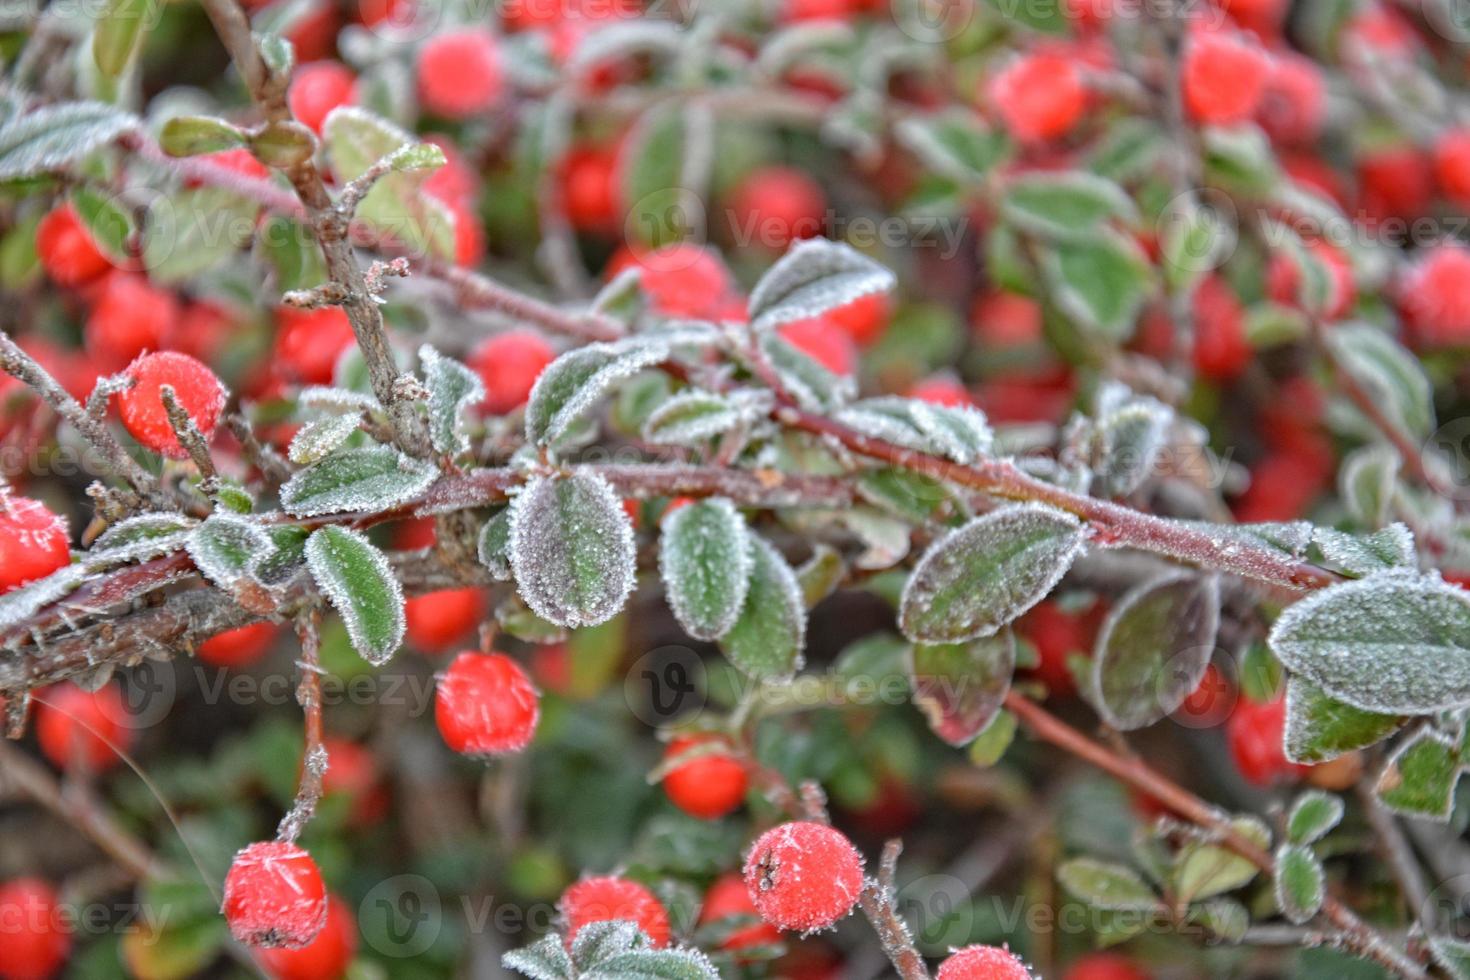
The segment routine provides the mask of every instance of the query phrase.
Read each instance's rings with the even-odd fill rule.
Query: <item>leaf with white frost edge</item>
[[[509,559],[520,595],[537,615],[557,625],[572,628],[596,625],[609,619],[619,611],[635,585],[636,555],[631,523],[611,485],[600,475],[580,470],[566,477],[537,477],[513,498],[510,507]]]
[[[466,452],[469,448],[469,440],[465,428],[465,410],[484,399],[485,391],[483,381],[477,373],[458,361],[442,355],[430,345],[424,344],[418,352],[429,392],[428,409],[430,442],[435,451],[452,456]]]
[[[579,971],[589,970],[613,956],[648,945],[648,939],[633,921],[624,919],[591,922],[578,929],[572,940],[570,952],[574,967]]]
[[[871,294],[893,291],[897,280],[892,272],[845,244],[822,239],[806,239],[798,242],[763,275],[751,292],[748,307],[751,325],[756,331],[765,331],[782,324],[815,316]]]
[[[49,575],[25,584],[0,596],[0,628],[12,626],[27,619],[44,607],[68,595],[84,582],[89,571],[79,563],[65,566]]]
[[[1398,746],[1385,764],[1375,786],[1375,792],[1380,802],[1391,811],[1404,815],[1448,823],[1453,809],[1455,792],[1463,764],[1462,746],[1455,740],[1434,730],[1423,730],[1409,736]]]
[[[1387,522],[1402,462],[1398,453],[1390,446],[1380,444],[1360,448],[1351,453],[1344,461],[1338,477],[1339,493],[1345,507],[1355,520],[1372,529]]]
[[[666,949],[642,949],[629,951],[607,958],[595,968],[580,975],[581,980],[720,980],[720,973],[705,954],[694,948],[670,948]]]
[[[432,464],[411,458],[389,447],[376,446],[339,452],[293,475],[281,489],[280,496],[283,509],[292,516],[304,517],[332,513],[381,510],[406,502],[424,491],[437,478],[438,470]]]
[[[505,953],[500,963],[506,970],[514,970],[534,980],[571,980],[574,975],[573,966],[562,936],[553,932],[533,944]]]
[[[993,634],[1043,599],[1064,575],[1083,548],[1087,534],[1076,516],[1037,503],[1005,507],[977,518],[935,542],[913,570],[900,600],[899,625],[905,636],[914,641],[936,643],[959,642]]]
[[[1427,439],[1435,426],[1432,385],[1419,360],[1382,329],[1366,323],[1336,324],[1326,335],[1326,340],[1347,372],[1368,388],[1374,400],[1418,440]]]
[[[182,515],[162,513],[147,513],[128,518],[110,527],[95,540],[91,550],[95,552],[151,539],[163,538],[193,527],[197,522]]]
[[[984,414],[974,408],[939,406],[918,400],[894,396],[884,396],[860,401],[844,408],[837,415],[837,420],[871,437],[885,440],[922,452],[943,456],[961,464],[970,464],[990,450],[992,434]]]
[[[1175,711],[1201,683],[1213,652],[1219,621],[1220,596],[1217,577],[1184,570],[1168,573],[1134,588],[1115,604],[1100,632],[1093,658],[1093,690],[1100,716],[1110,725],[1124,732],[1146,727]]]
[[[1302,599],[1281,614],[1267,639],[1271,649],[1288,669],[1303,676],[1333,697],[1362,710],[1385,714],[1425,714],[1470,702],[1470,596],[1437,578],[1396,570],[1333,586]]]
[[[1396,523],[1369,534],[1357,535],[1322,527],[1314,528],[1313,542],[1325,563],[1348,575],[1363,576],[1395,568],[1413,567],[1417,561],[1413,535],[1403,523]]]
[[[1320,911],[1325,895],[1325,876],[1322,864],[1306,846],[1287,844],[1277,850],[1274,873],[1274,892],[1277,905],[1289,922],[1300,925],[1310,921]]]
[[[287,451],[288,459],[293,463],[304,466],[316,463],[329,456],[343,445],[350,436],[358,430],[360,419],[357,415],[346,414],[330,416],[305,423],[293,437]]]
[[[664,519],[661,535],[659,565],[670,607],[683,629],[694,639],[715,640],[727,633],[739,618],[748,590],[752,559],[748,531],[743,516],[725,499],[712,499],[682,506]]]
[[[759,679],[787,679],[801,666],[806,626],[806,611],[800,586],[793,571],[778,551],[762,537],[751,534],[751,558],[749,586],[739,618],[719,642],[727,659],[748,677]]]
[[[400,646],[405,632],[404,596],[386,557],[360,532],[328,525],[314,532],[306,542],[305,555],[313,579],[342,618],[353,646],[373,666],[383,665]]]
[[[483,526],[478,537],[477,552],[479,560],[491,573],[494,578],[500,581],[508,581],[513,577],[509,557],[510,523],[509,508],[499,511],[488,519]]]
[[[649,414],[642,429],[644,440],[654,444],[693,447],[732,429],[741,422],[741,414],[730,400],[719,394],[696,390],[682,392],[670,398]]]
[[[101,102],[83,101],[59,103],[40,107],[32,111],[1,120],[0,131],[0,180],[13,180],[61,170],[79,161],[123,133],[138,129],[141,123],[137,116]]]
[[[1160,901],[1152,888],[1136,872],[1125,866],[1088,858],[1079,858],[1067,861],[1058,867],[1056,872],[1058,881],[1069,894],[1099,910],[1126,912],[1151,912],[1159,907]]]
[[[1309,845],[1318,841],[1338,825],[1344,815],[1344,806],[1340,797],[1318,790],[1308,790],[1300,795],[1294,802],[1287,816],[1286,837],[1292,844]]]
[[[1447,973],[1454,980],[1470,980],[1470,943],[1440,936],[1429,937],[1429,944],[1433,958]]]
[[[549,446],[567,432],[572,425],[589,412],[615,384],[667,359],[670,350],[663,344],[638,340],[628,340],[616,343],[596,343],[573,349],[559,356],[541,372],[531,390],[525,409],[525,429],[528,440],[536,445]]]
[[[1221,895],[1244,886],[1256,878],[1259,871],[1255,864],[1221,844],[1194,841],[1186,844],[1178,853],[1171,876],[1175,896],[1182,904]],[[1241,836],[1264,849],[1271,844],[1270,830],[1258,819],[1249,815],[1231,819],[1230,827]]]
[[[303,388],[298,397],[298,404],[302,407],[352,413],[375,410],[379,407],[376,399],[370,394],[341,387],[318,385]]]
[[[229,590],[243,577],[248,576],[256,562],[273,551],[274,547],[270,538],[259,524],[241,516],[220,512],[210,517],[190,533],[187,544],[188,553],[196,566],[209,580],[222,589]]]
[[[1138,399],[1104,417],[1099,424],[1100,460],[1095,472],[1104,493],[1117,497],[1126,496],[1137,490],[1148,476],[1167,441],[1174,416],[1171,409],[1152,399]]]
[[[1299,764],[1319,764],[1383,741],[1403,726],[1408,719],[1400,715],[1369,712],[1338,701],[1305,679],[1295,675],[1287,677],[1284,752],[1289,761]]]

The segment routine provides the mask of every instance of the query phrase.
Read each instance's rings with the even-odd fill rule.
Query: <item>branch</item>
[[[322,612],[320,604],[312,604],[296,618],[296,631],[302,647],[302,657],[298,664],[301,674],[295,696],[304,713],[304,750],[299,788],[292,807],[279,823],[278,839],[293,844],[313,816],[323,791],[323,779],[329,760],[323,741],[322,700],[322,668],[320,664],[320,627]]]
[[[198,469],[207,486],[217,480],[217,473],[204,436],[187,412],[179,402],[173,385],[160,385],[160,395],[167,417],[176,437]]]
[[[910,931],[894,906],[894,883],[897,860],[902,850],[901,840],[893,839],[885,844],[878,877],[867,881],[859,901],[865,915],[872,925],[886,954],[903,980],[930,980],[925,962],[914,946]]]

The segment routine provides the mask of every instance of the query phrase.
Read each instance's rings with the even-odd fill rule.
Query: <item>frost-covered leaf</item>
[[[867,435],[923,452],[943,456],[963,464],[969,464],[990,450],[992,433],[983,413],[974,408],[941,406],[919,400],[894,396],[884,396],[860,401],[842,409],[836,417],[840,422]]]
[[[801,665],[806,625],[806,610],[795,574],[780,553],[760,536],[750,534],[750,578],[745,600],[735,625],[720,639],[720,646],[726,657],[746,676],[758,679],[782,679],[790,677]]]
[[[851,378],[835,374],[787,341],[773,330],[759,335],[758,342],[761,352],[778,378],[784,390],[805,410],[831,413],[854,396],[855,386]]]
[[[570,951],[574,967],[580,972],[594,968],[610,958],[637,948],[647,947],[648,939],[632,920],[616,919],[588,923],[577,930]]]
[[[750,321],[755,331],[764,332],[782,324],[815,316],[871,294],[891,291],[897,283],[893,273],[845,244],[822,239],[806,239],[798,242],[762,276],[751,292],[748,306]]]
[[[1431,936],[1428,941],[1434,961],[1454,980],[1470,980],[1470,943],[1442,936]]]
[[[952,643],[992,635],[1045,597],[1066,572],[1083,547],[1085,536],[1080,522],[1070,514],[1037,504],[1004,507],[974,520],[936,542],[916,566],[904,590],[899,609],[899,625],[906,636],[915,642]]]
[[[738,620],[748,591],[752,565],[750,538],[743,516],[725,499],[715,499],[692,503],[679,508],[664,519],[660,545],[660,571],[672,612],[685,631],[695,639],[714,640],[726,634]]]
[[[1173,872],[1174,892],[1180,902],[1188,903],[1234,891],[1253,880],[1259,872],[1255,864],[1223,846],[1196,841],[1185,845],[1176,859]],[[1231,821],[1231,827],[1243,837],[1265,849],[1270,843],[1270,833],[1266,826],[1254,817],[1240,817]]]
[[[1267,640],[1272,650],[1288,669],[1303,676],[1333,697],[1361,709],[1379,713],[1424,714],[1470,702],[1470,595],[1434,577],[1395,571],[1323,589],[1289,607],[1278,619]]]
[[[1209,930],[1213,935],[1233,944],[1238,944],[1244,941],[1250,922],[1250,912],[1239,902],[1226,898],[1215,898],[1190,906],[1186,913],[1187,921],[1198,924]]]
[[[1007,154],[1010,143],[1004,133],[986,127],[978,114],[968,109],[955,109],[923,117],[912,116],[899,120],[893,132],[897,140],[918,157],[933,173],[963,185],[980,183]]]
[[[1307,680],[1292,675],[1287,680],[1284,749],[1287,759],[1297,764],[1316,764],[1328,761],[1347,753],[1376,744],[1396,732],[1407,720],[1401,715],[1369,712],[1338,701]]]
[[[1210,209],[1200,205],[1193,194],[1167,209],[1163,218],[1164,225],[1160,240],[1163,274],[1172,288],[1179,291],[1190,290],[1210,271],[1219,267],[1231,253],[1237,241],[1234,227]]]
[[[537,477],[513,498],[510,508],[509,560],[521,596],[535,613],[552,623],[571,628],[595,625],[609,619],[621,609],[635,582],[635,549],[631,523],[612,487],[600,475],[580,470],[567,477]]]
[[[1059,307],[1080,327],[1105,341],[1117,343],[1128,339],[1134,331],[1136,321],[1151,287],[1150,265],[1134,243],[1114,233],[1103,231],[1083,240],[1056,242],[1043,256],[1042,266]]]
[[[1122,188],[1110,180],[1084,171],[1073,170],[1051,173],[1033,173],[1017,179],[1006,188],[1001,203],[1001,214],[1007,220],[1027,232],[1058,238],[1085,235],[1102,223],[1112,219],[1132,220],[1137,218],[1137,209]]]
[[[1151,886],[1134,871],[1125,866],[1089,858],[1077,858],[1065,862],[1057,868],[1057,880],[1069,894],[1096,909],[1123,912],[1150,912],[1159,907],[1160,901]]]
[[[667,358],[669,349],[662,344],[639,341],[624,341],[616,343],[596,343],[573,349],[561,355],[541,372],[532,389],[525,410],[525,426],[528,440],[540,446],[549,446],[567,433],[571,426],[589,412],[614,385]]]
[[[621,953],[604,959],[596,968],[580,973],[580,980],[720,980],[720,973],[706,955],[694,948],[642,949]]]
[[[179,532],[192,528],[197,522],[181,514],[165,513],[147,513],[128,518],[109,528],[94,541],[92,549],[94,554],[108,549],[119,548],[145,541],[171,537]]]
[[[685,161],[693,154],[708,152],[711,132],[708,110],[685,100],[671,100],[643,112],[622,142],[616,168],[621,180],[621,198],[627,212],[623,226],[630,238],[646,246],[659,246],[685,240],[702,231],[703,207],[696,187],[686,186]]]
[[[497,580],[508,581],[513,577],[509,557],[510,535],[510,510],[506,508],[499,511],[486,521],[479,534],[477,551],[479,559]]]
[[[442,355],[429,345],[423,345],[418,352],[429,392],[428,409],[430,441],[435,451],[452,456],[468,451],[469,441],[465,429],[464,413],[471,406],[479,402],[485,395],[484,385],[479,375],[460,362]]]
[[[14,589],[0,596],[0,628],[12,626],[29,618],[46,606],[68,595],[84,582],[88,574],[87,568],[79,563],[64,566],[55,572]]]
[[[696,446],[735,427],[741,420],[741,415],[735,404],[723,395],[696,390],[680,393],[668,399],[649,415],[642,429],[644,440],[660,445]]]
[[[1397,523],[1370,534],[1356,535],[1321,527],[1314,529],[1313,542],[1326,564],[1348,575],[1363,576],[1395,568],[1413,567],[1417,561],[1413,535],[1405,525]]]
[[[296,575],[305,563],[304,547],[310,533],[306,529],[295,525],[278,524],[266,526],[265,530],[271,541],[271,550],[266,554],[258,557],[252,573],[258,582],[268,587],[272,587],[284,584]]]
[[[1385,765],[1375,787],[1378,798],[1389,809],[1405,815],[1447,822],[1453,809],[1455,791],[1463,762],[1462,744],[1434,730],[1427,729],[1415,733],[1398,746]]]
[[[282,488],[280,494],[283,509],[294,516],[311,516],[338,512],[377,511],[406,502],[425,490],[435,479],[438,471],[432,464],[411,458],[389,447],[376,446],[342,451],[298,472]]]
[[[1426,440],[1435,427],[1432,385],[1419,360],[1383,330],[1365,323],[1337,324],[1327,334],[1327,341],[1343,368],[1372,393],[1374,400],[1416,440]]]
[[[78,218],[100,250],[117,265],[125,265],[130,259],[130,240],[135,231],[133,213],[119,203],[117,199],[94,188],[82,186],[73,188],[69,196]]]
[[[319,462],[338,450],[359,427],[360,417],[356,415],[337,415],[306,422],[292,438],[287,453],[290,462],[304,466]]]
[[[96,102],[70,102],[43,106],[27,113],[15,115],[0,121],[0,180],[11,180],[60,171],[78,162],[105,144],[140,126],[137,117],[114,106]]]
[[[1151,398],[1136,398],[1102,418],[1098,425],[1099,458],[1094,468],[1096,478],[1104,495],[1117,497],[1126,496],[1137,490],[1152,471],[1159,454],[1167,443],[1174,417],[1171,409]]]
[[[805,605],[809,610],[838,589],[846,575],[848,568],[839,551],[819,542],[813,545],[813,555],[796,572]]]
[[[1175,711],[1200,684],[1212,655],[1219,622],[1220,597],[1217,577],[1178,570],[1137,586],[1119,600],[1110,613],[1100,633],[1093,658],[1093,688],[1099,712],[1108,724],[1124,732],[1148,726]]]
[[[562,936],[553,932],[533,944],[504,954],[500,963],[506,970],[513,970],[535,980],[570,980],[574,977],[573,966]]]
[[[1371,528],[1377,527],[1387,522],[1391,509],[1394,491],[1402,464],[1399,454],[1390,446],[1379,444],[1358,449],[1348,456],[1339,472],[1338,483],[1340,496],[1350,515],[1358,522]]]
[[[1325,875],[1321,863],[1308,847],[1294,844],[1285,844],[1275,853],[1274,890],[1276,902],[1286,919],[1295,924],[1302,924],[1311,920],[1320,909],[1325,896]]]
[[[994,721],[1010,688],[1016,660],[1016,642],[1010,629],[994,635],[956,644],[913,644],[909,654],[909,673],[914,702],[922,711],[935,734],[951,745],[962,746],[972,741]]]
[[[899,467],[884,467],[864,472],[859,479],[858,490],[862,497],[886,511],[916,523],[921,523],[932,519],[940,505],[951,499],[951,491],[943,482]]]
[[[400,646],[405,632],[404,597],[385,556],[359,532],[335,526],[326,526],[312,533],[305,546],[306,560],[314,580],[342,618],[353,646],[364,659],[376,666],[384,664]]]
[[[220,589],[230,590],[241,577],[249,575],[255,562],[273,550],[271,539],[259,524],[241,516],[220,512],[210,517],[190,533],[187,546],[188,553],[198,569]]]
[[[1308,790],[1297,797],[1288,813],[1286,827],[1286,837],[1289,842],[1300,845],[1309,845],[1318,841],[1338,825],[1344,815],[1344,806],[1340,797],[1318,790]]]
[[[319,409],[342,413],[351,413],[355,415],[361,412],[376,410],[379,406],[377,401],[371,394],[342,387],[317,385],[304,387],[298,395],[298,403],[301,408]]]

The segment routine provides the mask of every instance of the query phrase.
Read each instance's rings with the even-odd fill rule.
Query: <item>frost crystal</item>
[[[374,410],[379,407],[377,400],[369,394],[340,387],[318,386],[310,386],[302,389],[298,397],[300,407],[354,413]]]
[[[531,390],[525,411],[526,434],[529,441],[545,447],[557,441],[609,391],[614,384],[667,359],[670,352],[666,345],[634,338],[616,343],[596,343],[577,348],[560,356],[543,370]]]
[[[1416,554],[1413,535],[1403,523],[1396,523],[1370,535],[1355,535],[1326,528],[1314,529],[1313,542],[1320,551],[1326,563],[1351,575],[1364,575],[1393,568],[1412,567],[1415,563]]]
[[[101,102],[79,101],[42,107],[19,117],[4,119],[0,132],[0,180],[12,180],[64,169],[125,132],[139,128],[140,120],[132,114]]]
[[[283,508],[291,515],[301,517],[332,513],[362,511],[378,511],[406,502],[424,491],[436,478],[438,471],[432,464],[412,459],[389,447],[375,447],[342,451],[298,472],[282,487],[280,495]]]
[[[867,435],[923,452],[943,456],[961,464],[970,464],[990,450],[992,434],[984,414],[973,408],[940,406],[918,400],[892,396],[864,399],[837,413],[837,420]]]
[[[1130,397],[1100,417],[1098,425],[1098,477],[1103,492],[1111,496],[1126,496],[1139,488],[1150,473],[1160,452],[1167,442],[1175,416],[1171,409],[1152,398]]]
[[[312,421],[303,425],[293,437],[288,449],[288,457],[290,461],[299,465],[308,465],[322,460],[337,450],[359,427],[359,417],[354,414],[345,414]]]
[[[1356,521],[1370,527],[1376,527],[1386,522],[1402,463],[1400,456],[1391,446],[1375,445],[1357,449],[1347,457],[1339,473],[1339,490],[1345,506]]]
[[[385,556],[361,533],[336,526],[327,526],[312,534],[305,546],[306,560],[314,580],[343,619],[353,646],[369,662],[379,667],[388,660],[401,644],[405,629],[404,600],[401,588]]]
[[[502,509],[487,520],[480,532],[477,551],[479,559],[497,580],[506,581],[513,577],[508,555],[510,518],[508,509]]]
[[[741,421],[740,414],[730,400],[720,395],[702,391],[686,391],[669,398],[650,414],[643,426],[643,436],[646,441],[656,444],[694,447],[735,427]]]
[[[150,513],[129,518],[113,526],[99,536],[82,560],[88,572],[99,572],[115,566],[148,560],[172,553],[184,547],[188,533],[196,524],[195,520],[176,514]]]
[[[702,640],[715,640],[730,630],[738,618],[748,590],[751,565],[750,543],[745,521],[728,500],[718,499],[685,505],[664,520],[660,551],[660,571],[674,616],[689,635]]]
[[[750,294],[749,315],[753,328],[762,331],[786,323],[815,316],[871,294],[891,291],[897,283],[893,273],[845,244],[822,239],[811,239],[798,242],[761,278]]]
[[[256,562],[270,555],[274,550],[273,541],[259,524],[243,517],[225,513],[217,513],[209,518],[188,536],[187,547],[189,555],[200,572],[221,589],[230,590],[242,576],[246,576]]]
[[[86,579],[87,569],[77,564],[68,565],[49,575],[12,590],[0,597],[0,628],[7,628],[28,619],[46,606],[70,593]]]
[[[454,455],[468,451],[469,443],[464,424],[464,413],[467,408],[481,401],[485,395],[484,385],[479,375],[458,361],[442,356],[431,346],[426,344],[420,348],[419,355],[430,394],[428,408],[431,443],[437,452]]]
[[[601,476],[585,470],[565,477],[538,477],[517,494],[510,506],[509,559],[521,597],[536,614],[554,624],[570,628],[595,625],[608,620],[620,610],[635,584],[636,555],[631,523],[611,485]]]

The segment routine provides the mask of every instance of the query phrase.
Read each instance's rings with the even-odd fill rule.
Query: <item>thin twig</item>
[[[279,840],[294,843],[314,814],[323,791],[323,780],[328,764],[328,757],[323,741],[322,669],[320,663],[320,628],[322,612],[320,604],[311,604],[298,615],[295,626],[303,654],[298,665],[301,673],[296,692],[296,698],[304,713],[304,751],[299,786],[293,805],[280,822],[277,835]]]
[[[206,441],[192,418],[180,403],[172,385],[163,384],[159,390],[167,417],[176,437],[198,469],[206,487],[217,481],[217,472]]]
[[[864,914],[872,925],[886,954],[903,980],[928,980],[929,974],[923,958],[915,947],[909,928],[896,909],[894,898],[894,889],[897,861],[902,849],[901,840],[893,839],[885,844],[878,877],[866,880],[859,902]]]

